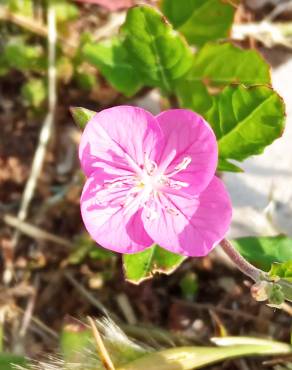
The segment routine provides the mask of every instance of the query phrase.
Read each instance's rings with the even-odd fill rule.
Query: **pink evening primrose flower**
[[[134,1],[132,0],[75,0],[83,3],[96,4],[106,8],[111,11],[116,11],[122,9],[128,8],[133,6],[134,5]]]
[[[143,250],[155,243],[172,252],[188,256],[203,256],[209,253],[215,245],[222,240],[230,225],[232,212],[230,200],[222,182],[215,175],[218,155],[215,135],[206,121],[200,116],[192,111],[181,109],[168,110],[155,116],[141,108],[129,106],[118,106],[98,112],[88,123],[82,135],[79,152],[82,167],[87,177],[81,198],[81,212],[84,223],[92,238],[101,246],[120,253],[135,253]]]

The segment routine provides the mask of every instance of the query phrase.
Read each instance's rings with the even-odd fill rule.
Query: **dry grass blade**
[[[97,350],[100,356],[100,360],[101,360],[106,370],[115,370],[115,368],[113,364],[109,354],[107,350],[99,332],[95,324],[94,320],[90,317],[87,317],[88,321],[92,330],[95,341],[96,342]]]
[[[15,228],[22,233],[33,238],[38,240],[42,240],[52,242],[56,244],[62,245],[63,247],[72,248],[72,244],[68,240],[50,233],[39,228],[24,221],[20,221],[17,217],[8,214],[3,217],[4,222],[8,225]]]
[[[32,164],[30,176],[26,184],[22,197],[20,208],[17,216],[20,221],[24,221],[26,218],[28,213],[29,207],[34,195],[38,179],[42,169],[48,144],[52,135],[54,123],[57,100],[56,63],[56,43],[57,39],[56,20],[56,14],[54,6],[49,3],[48,8],[48,98],[48,112],[42,126],[39,136],[39,140],[37,148],[35,152]],[[11,282],[13,275],[13,271],[7,269],[4,273],[4,281],[7,285]],[[19,240],[20,234],[19,230],[16,230],[13,237],[12,244],[12,248],[14,250]]]

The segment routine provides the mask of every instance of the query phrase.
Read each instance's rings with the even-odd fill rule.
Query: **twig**
[[[23,15],[12,12],[5,6],[0,6],[0,20],[3,21],[7,21],[13,23],[34,33],[41,36],[47,37],[48,33],[48,29],[47,28],[42,22],[36,21],[36,20]]]
[[[22,221],[26,219],[28,211],[29,206],[33,197],[37,182],[39,176],[43,165],[45,154],[48,142],[51,135],[53,120],[53,115],[50,111],[48,115],[47,115],[40,133],[39,143],[33,161],[31,170],[31,174],[26,184],[23,195],[20,209],[18,214],[18,218]]]
[[[292,9],[292,3],[289,1],[285,3],[281,3],[277,5],[276,6],[268,15],[265,19],[265,20],[270,21],[272,21],[281,14],[287,11],[291,11]]]
[[[94,41],[98,41],[109,36],[107,35],[112,35],[116,32],[115,31],[119,29],[124,22],[126,16],[126,12],[122,12],[118,13],[112,13],[109,20],[103,27],[99,27],[95,33],[94,34]]]
[[[291,364],[292,358],[291,356],[289,356],[285,355],[284,357],[271,359],[272,360],[267,360],[262,362],[263,366],[268,367],[273,367],[274,370],[279,369],[273,366],[278,365],[287,365]],[[284,367],[280,367],[281,370],[289,370],[289,368]]]
[[[0,353],[4,352],[3,351],[3,347],[4,341],[3,342],[4,332],[4,327],[5,319],[7,308],[7,306],[2,306],[0,309]]]
[[[250,370],[250,368],[247,363],[245,359],[238,359],[237,361],[239,366],[241,370]]]
[[[47,241],[55,243],[71,249],[73,248],[73,244],[68,240],[64,238],[55,235],[41,229],[29,223],[24,221],[21,221],[16,217],[8,214],[3,217],[3,221],[8,225],[15,228],[20,232],[35,239]]]
[[[28,31],[36,34],[40,36],[48,38],[48,34],[49,32],[48,28],[44,23],[37,20],[36,19],[18,14],[11,11],[4,6],[0,6],[0,21],[4,21],[12,23]],[[57,41],[61,44],[66,46],[66,50],[71,54],[75,54],[78,47],[78,44],[66,39],[60,35],[57,35]]]
[[[248,313],[237,309],[235,310],[222,307],[219,307],[209,303],[201,303],[189,302],[175,299],[177,300],[174,301],[178,302],[183,305],[199,310],[208,310],[206,311],[212,310],[219,313],[224,314],[235,317],[244,319],[250,321],[258,322],[259,321],[270,323],[270,321]]]
[[[29,207],[34,194],[39,176],[43,166],[48,143],[51,137],[54,125],[55,111],[57,99],[56,80],[56,41],[57,37],[56,24],[56,18],[55,9],[51,2],[49,2],[48,9],[48,89],[48,113],[45,119],[42,127],[40,133],[38,146],[33,159],[30,176],[26,184],[22,197],[20,208],[17,216],[20,221],[24,221],[27,216]],[[15,249],[20,237],[20,230],[15,231],[12,241],[12,249]],[[5,283],[10,283],[13,275],[13,271],[5,271],[4,275]]]
[[[66,271],[64,273],[65,278],[77,289],[80,294],[84,297],[94,306],[104,314],[108,317],[109,317],[109,312],[99,300],[98,300],[88,291],[76,280],[70,272]]]
[[[50,328],[40,320],[37,317],[33,316],[31,318],[32,323],[33,322],[40,328],[45,332],[49,334],[51,336],[56,339],[59,339],[59,334]],[[23,314],[26,312],[21,308],[17,306],[14,306],[14,309],[18,311]]]
[[[137,324],[137,319],[135,315],[134,311],[131,305],[130,304],[128,297],[123,293],[121,293],[117,295],[116,300],[124,316],[128,323],[129,324],[133,325]]]
[[[30,323],[32,319],[33,312],[35,305],[37,292],[39,283],[38,279],[35,279],[34,289],[28,300],[28,302],[26,308],[24,312],[22,323],[18,335],[19,339],[23,339],[25,336]]]
[[[106,370],[115,370],[115,368],[108,352],[103,341],[99,332],[92,318],[91,317],[87,317],[89,323],[92,330],[93,334],[96,344],[97,351],[104,366]]]
[[[56,18],[56,13],[53,1],[49,0],[48,5],[48,13],[47,17],[48,27],[48,77],[49,81],[48,88],[49,97],[48,100],[49,112],[52,116],[52,120],[54,119],[55,111],[57,100],[57,90],[56,67],[56,43],[57,39]]]
[[[169,332],[165,330],[151,326],[143,326],[140,322],[139,326],[135,325],[124,324],[119,322],[118,324],[125,333],[129,336],[145,343],[146,342],[155,347],[167,346],[173,347],[176,345],[187,345],[194,342],[202,344],[202,342],[198,336],[192,332],[193,333],[187,333],[181,332],[177,334],[173,332]]]
[[[281,304],[279,308],[283,310],[285,312],[291,316],[292,316],[292,306],[284,302],[284,303]]]

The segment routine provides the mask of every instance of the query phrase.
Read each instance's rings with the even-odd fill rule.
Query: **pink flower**
[[[110,10],[111,11],[115,11],[121,9],[128,8],[134,5],[134,4],[133,0],[75,0],[77,1],[85,3],[96,4],[104,7]]]
[[[188,256],[203,256],[209,253],[216,244],[221,241],[227,231],[231,221],[231,205],[229,197],[221,181],[214,176],[217,163],[217,143],[213,131],[203,118],[194,112],[182,109],[176,109],[163,112],[155,117],[150,113],[140,108],[128,106],[120,106],[101,111],[94,116],[87,125],[82,136],[79,151],[82,168],[88,178],[84,187],[81,199],[81,209],[83,220],[88,231],[94,240],[103,247],[122,253],[133,253],[141,251],[155,243],[172,252]]]

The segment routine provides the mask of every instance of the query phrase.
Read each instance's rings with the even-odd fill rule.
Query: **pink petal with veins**
[[[116,11],[121,9],[125,9],[130,7],[134,5],[134,1],[130,0],[75,0],[83,3],[96,4],[106,8],[111,11]]]
[[[190,256],[205,256],[223,239],[229,227],[231,221],[232,211],[230,199],[222,181],[214,176],[210,183],[204,191],[199,195],[191,199],[176,195],[166,194],[161,196],[161,201],[157,210],[157,217],[153,218],[148,218],[144,210],[142,217],[144,225],[146,231],[153,240],[162,247],[172,252],[183,255]]]

